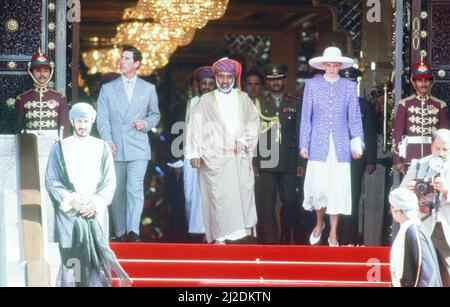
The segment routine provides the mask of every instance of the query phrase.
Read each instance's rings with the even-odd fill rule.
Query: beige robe
[[[202,165],[199,171],[199,181],[203,207],[206,238],[209,243],[217,239],[245,229],[253,228],[257,221],[254,191],[254,178],[252,164],[252,160],[258,139],[259,119],[258,114],[252,102],[246,93],[236,90],[238,99],[239,120],[234,136],[227,129],[226,119],[219,111],[216,90],[202,96],[197,106],[193,109],[187,130],[186,155],[188,159],[202,158]],[[238,156],[235,152],[237,140],[246,145],[246,150]]]

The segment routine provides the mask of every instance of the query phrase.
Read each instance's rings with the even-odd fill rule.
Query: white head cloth
[[[96,112],[94,108],[89,104],[87,103],[81,102],[72,106],[72,107],[69,113],[69,120],[73,120],[77,118],[91,118],[94,123],[96,116]]]
[[[390,192],[389,197],[389,202],[394,208],[402,210],[409,219],[415,220],[419,220],[419,212],[418,199],[416,195],[411,191],[405,188],[398,188]]]

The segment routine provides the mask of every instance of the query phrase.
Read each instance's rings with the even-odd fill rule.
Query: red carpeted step
[[[259,279],[262,277],[270,279],[289,279],[324,280],[357,281],[367,281],[367,276],[371,268],[364,265],[356,265],[352,266],[336,264],[332,265],[314,264],[287,265],[271,264],[259,264],[207,263],[163,263],[159,262],[145,263],[134,263],[121,262],[122,266],[130,276],[138,278],[145,278],[149,277],[160,278],[232,278]],[[383,266],[380,270],[382,280],[389,279],[389,267]]]
[[[192,280],[157,280],[134,280],[132,286],[135,287],[196,287],[194,288],[203,287],[225,287],[229,288],[234,287],[260,287],[264,288],[269,287],[391,287],[390,282],[377,282],[379,283],[371,282],[353,282],[331,281],[302,281],[298,280],[289,282],[277,280],[256,281],[232,280],[227,281],[215,280],[200,280],[196,281]]]
[[[227,259],[232,260],[269,260],[288,261],[292,260],[301,261],[337,261],[366,262],[370,259],[377,259],[381,262],[389,262],[389,253],[386,248],[380,247],[340,247],[331,249],[326,246],[306,246],[254,245],[217,245],[195,244],[138,244],[112,243],[111,247],[115,251],[118,258],[129,259],[198,259],[200,255],[202,259],[219,260]]]
[[[133,286],[178,287],[221,287],[286,286],[290,287],[305,286],[362,286],[390,286],[389,257],[389,249],[374,247],[344,247],[332,248],[328,247],[292,246],[225,245],[178,244],[110,244],[125,270],[134,281]],[[379,272],[380,282],[368,282],[373,276],[373,272]]]

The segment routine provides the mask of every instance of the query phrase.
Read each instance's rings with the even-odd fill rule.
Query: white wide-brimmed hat
[[[309,65],[316,69],[325,70],[324,62],[325,63],[342,63],[341,69],[346,69],[353,66],[355,64],[353,59],[347,57],[343,57],[340,49],[336,47],[329,47],[324,50],[323,56],[319,57],[313,58],[309,61]]]

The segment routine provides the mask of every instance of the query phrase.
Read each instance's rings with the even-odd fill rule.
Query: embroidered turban
[[[194,71],[194,75],[197,81],[199,81],[202,79],[206,78],[210,78],[214,79],[215,77],[215,75],[212,69],[212,67],[208,66],[204,66],[199,68]]]

